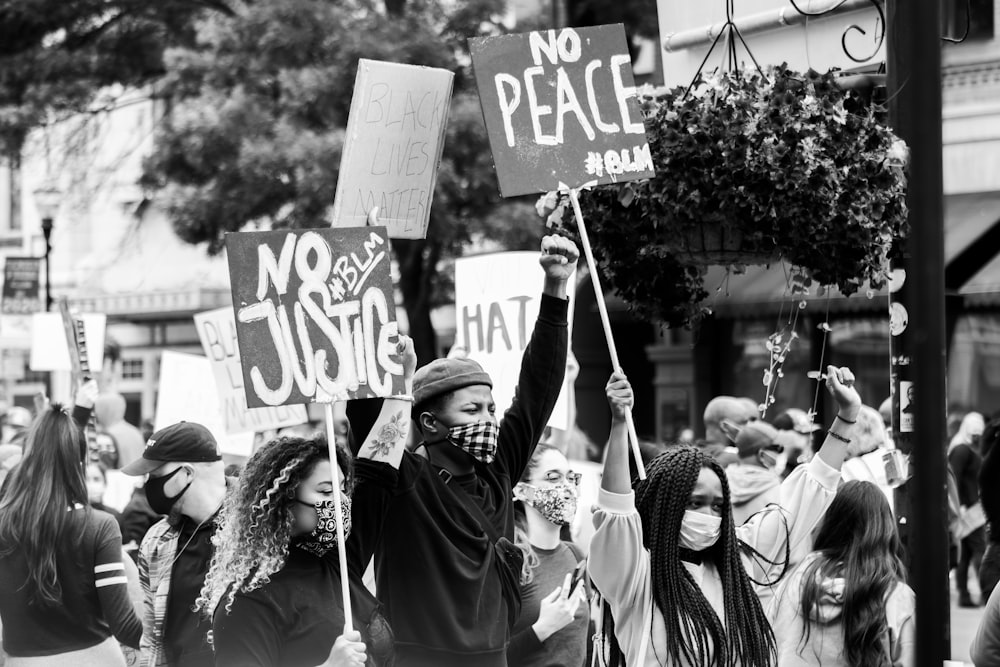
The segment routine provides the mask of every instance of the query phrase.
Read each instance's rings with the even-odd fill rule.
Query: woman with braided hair
[[[360,579],[365,565],[356,555],[354,542],[368,540],[382,528],[377,525],[360,525],[351,530],[351,496],[353,489],[353,464],[347,448],[335,447],[340,487],[335,489],[330,462],[330,448],[322,434],[310,438],[282,437],[270,442],[249,458],[234,490],[225,500],[216,535],[214,557],[195,607],[211,619],[216,667],[309,667],[384,666],[392,663],[393,637],[374,598]],[[386,399],[368,437],[360,448],[367,456],[401,457],[405,444],[412,400],[406,395]],[[345,617],[341,595],[341,577],[336,526],[334,493],[342,497],[354,630],[343,634]],[[405,387],[409,391],[416,360],[411,339],[402,335],[397,349],[403,362]]]
[[[838,416],[817,456],[807,465],[798,467],[781,485],[781,507],[759,513],[742,526],[734,526],[726,473],[713,459],[694,447],[671,447],[649,465],[646,479],[635,481],[634,493],[629,482],[625,415],[632,403],[632,389],[622,374],[613,375],[606,389],[613,416],[590,554],[590,571],[595,586],[601,591],[615,621],[602,627],[603,645],[597,649],[608,665],[650,666],[693,667],[765,667],[777,663],[776,644],[760,598],[762,585],[773,585],[786,567],[806,557],[812,545],[809,535],[820,521],[835,494],[848,442],[861,403],[849,369],[828,367],[826,385],[839,406]]]

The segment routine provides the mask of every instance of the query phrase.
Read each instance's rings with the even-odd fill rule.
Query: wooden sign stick
[[[346,550],[346,542],[343,528],[344,524],[344,509],[340,494],[341,484],[341,476],[337,456],[337,450],[333,406],[333,402],[326,402],[325,407],[325,417],[330,461],[334,491],[334,497],[336,520],[337,547],[341,580],[342,597],[344,618],[344,635],[354,630],[353,623]]]
[[[619,359],[614,341],[598,270],[584,222],[578,199],[578,190],[570,188],[569,195],[576,219],[579,233],[590,275],[595,292],[596,300],[613,366],[616,372],[624,374]],[[646,473],[640,452],[638,439],[631,410],[625,412],[626,425],[639,479],[646,479]]]

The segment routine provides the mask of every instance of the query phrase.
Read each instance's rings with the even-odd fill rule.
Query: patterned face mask
[[[336,519],[336,507],[334,499],[325,499],[310,503],[296,499],[295,502],[315,509],[317,516],[317,526],[311,533],[300,538],[295,544],[304,550],[317,556],[321,557],[337,546]],[[344,517],[344,539],[346,540],[351,530],[351,497],[342,497],[341,500]]]
[[[465,425],[450,427],[447,438],[451,443],[465,451],[478,460],[488,465],[494,460],[497,448],[499,428],[495,422],[487,420]]]
[[[539,512],[545,519],[554,524],[562,526],[570,524],[576,515],[577,505],[577,496],[575,488],[569,484],[561,483],[551,487],[541,488],[526,484],[521,484],[524,488],[532,490],[526,496],[524,502]]]

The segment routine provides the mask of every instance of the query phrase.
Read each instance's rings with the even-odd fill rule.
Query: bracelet
[[[842,417],[841,415],[837,414],[834,419],[839,419],[843,422],[847,424],[853,425],[857,423],[857,421],[855,420],[846,420],[848,419]]]
[[[405,401],[412,403],[414,402],[414,398],[412,394],[402,394],[400,395],[395,395],[388,397],[391,399]]]
[[[828,435],[846,444],[849,444],[853,441],[849,438],[847,438],[837,433],[831,429],[827,431]]]

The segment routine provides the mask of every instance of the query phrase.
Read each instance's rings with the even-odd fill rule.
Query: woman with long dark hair
[[[215,552],[196,607],[211,620],[217,667],[287,666],[338,667],[361,665],[384,667],[393,661],[393,637],[375,599],[360,579],[368,559],[351,554],[381,529],[376,525],[351,526],[353,463],[347,448],[335,446],[340,487],[334,485],[327,438],[317,435],[310,438],[283,437],[266,444],[247,461],[234,490],[225,501],[214,540]],[[406,442],[412,399],[406,396],[387,398],[360,452],[398,462]],[[344,633],[345,615],[341,594],[342,583],[338,552],[343,548],[348,553],[353,630]],[[406,389],[410,390],[416,359],[411,339],[402,335],[396,349],[402,360]],[[334,494],[340,494],[344,516],[343,534],[348,545],[338,543]]]
[[[520,582],[522,603],[520,615],[513,628],[507,658],[509,664],[527,667],[558,665],[579,667],[585,662],[589,617],[585,587],[582,572],[583,553],[574,543],[561,540],[561,529],[571,523],[576,515],[580,475],[572,471],[565,455],[555,447],[539,443],[514,490],[515,506],[515,543],[524,553]]]
[[[43,411],[29,429],[23,458],[8,476],[0,492],[0,615],[3,621],[3,648],[9,655],[7,667],[36,665],[77,667],[125,665],[123,654],[113,636],[129,647],[137,648],[142,630],[128,595],[120,530],[114,518],[89,506],[83,467],[87,452],[85,436],[72,418],[57,405]]]
[[[774,601],[774,632],[778,650],[778,662],[783,667],[833,666],[858,667],[910,667],[915,664],[914,592],[904,583],[905,573],[899,556],[900,546],[893,515],[882,491],[869,481],[853,481],[843,484],[832,502],[816,535],[813,552],[800,563],[782,585]]]
[[[817,456],[807,465],[798,467],[781,485],[781,508],[760,513],[741,526],[734,526],[727,475],[717,462],[698,448],[682,446],[671,448],[648,465],[647,478],[629,485],[625,415],[632,403],[632,389],[623,375],[613,375],[606,389],[613,416],[590,554],[590,570],[595,586],[604,596],[614,624],[604,623],[599,653],[608,664],[647,667],[655,665],[768,667],[776,663],[776,644],[759,596],[761,589],[774,583],[788,564],[798,562],[812,548],[808,536],[821,519],[834,496],[850,436],[861,403],[849,369],[830,367],[827,372],[827,386],[839,406],[838,416]]]

